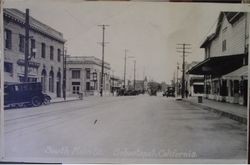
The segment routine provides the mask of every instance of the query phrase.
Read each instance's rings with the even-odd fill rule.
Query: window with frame
[[[90,68],[86,68],[86,79],[90,79]]]
[[[45,43],[42,43],[41,46],[41,56],[42,58],[46,58],[46,47]]]
[[[222,51],[226,51],[227,47],[226,46],[226,40],[223,40],[222,43]]]
[[[50,60],[53,60],[54,58],[54,47],[52,46],[50,46]]]
[[[72,70],[72,79],[80,79],[80,70]]]
[[[35,50],[36,46],[35,39],[31,39],[31,50],[30,51],[32,56],[34,57],[36,54]]]
[[[24,52],[25,50],[25,39],[24,35],[20,34],[19,35],[19,50],[20,52]]]
[[[58,62],[61,62],[61,50],[59,49],[57,49],[57,58]]]
[[[5,48],[10,49],[12,48],[12,34],[11,30],[5,29]]]
[[[4,72],[11,73],[12,75],[13,71],[13,64],[8,62],[4,62]]]

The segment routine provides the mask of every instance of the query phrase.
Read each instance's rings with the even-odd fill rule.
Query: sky
[[[125,49],[128,49],[127,55],[134,58],[127,58],[127,78],[133,80],[134,70],[134,60],[136,60],[136,79],[143,79],[145,75],[150,80],[170,83],[176,72],[176,66],[177,62],[182,63],[181,53],[177,53],[177,44],[185,43],[191,44],[190,52],[186,58],[186,62],[201,61],[204,59],[204,50],[199,48],[201,44],[209,34],[214,32],[220,11],[248,11],[247,7],[240,4],[213,4],[205,3],[201,4],[189,3],[150,2],[85,2],[82,0],[22,0],[9,0],[4,2],[4,8],[16,8],[22,11],[29,7],[31,16],[61,32],[66,40],[67,54],[74,56],[94,56],[101,59],[102,55],[102,49],[100,43],[102,40],[102,29],[97,25],[109,25],[105,31],[105,41],[108,42],[105,47],[105,61],[111,64],[112,72],[117,76],[123,79],[124,69],[124,61]]]

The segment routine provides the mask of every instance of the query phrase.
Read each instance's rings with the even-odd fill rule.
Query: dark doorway
[[[59,72],[58,71],[57,76],[56,89],[57,97],[61,97],[61,73]]]
[[[248,82],[249,81],[245,80],[243,82],[243,102],[244,100],[243,105],[246,106],[247,106],[248,90]]]

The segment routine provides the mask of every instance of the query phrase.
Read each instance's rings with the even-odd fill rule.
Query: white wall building
[[[30,39],[29,54],[33,56],[29,62],[28,71],[28,81],[33,82],[41,82],[43,87],[43,91],[49,94],[53,97],[61,97],[62,95],[63,62],[63,57],[62,57],[64,46],[65,41],[62,33],[35,19],[30,16]],[[4,19],[4,82],[24,82],[24,68],[25,62],[24,63],[25,54],[24,56],[25,48],[25,13],[22,12],[16,9],[4,9],[3,15]]]
[[[100,95],[101,83],[101,78],[102,60],[99,59],[93,56],[67,56],[66,61],[66,66],[67,70],[66,75],[67,83],[66,81],[67,90],[66,90],[68,95],[70,96],[74,96],[80,94],[78,93],[83,93],[84,96],[95,95]],[[104,68],[103,89],[103,95],[109,95],[110,93],[110,64],[109,64],[105,62],[104,64]]]
[[[249,13],[237,12],[221,12],[218,18],[217,26],[215,32],[209,36],[207,38],[200,47],[205,49],[205,60],[193,67],[190,71],[191,74],[196,74],[205,75],[205,92],[207,98],[222,101],[244,105],[248,104],[247,103],[247,82],[248,80],[247,75],[249,38]]]

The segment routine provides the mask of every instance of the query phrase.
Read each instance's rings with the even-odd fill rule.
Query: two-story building
[[[62,97],[63,60],[63,56],[64,46],[65,41],[62,33],[37,20],[30,16],[29,19],[29,55],[32,57],[28,63],[28,82],[41,82],[44,92],[49,94],[53,97]],[[25,13],[16,9],[4,9],[3,15],[4,21],[3,23],[4,27],[4,82],[24,82],[25,54]]]
[[[249,14],[242,12],[221,12],[219,16],[215,32],[206,38],[206,40],[202,43],[201,48],[205,48],[205,60],[201,62],[192,68],[189,72],[191,74],[197,74],[204,75],[205,81],[205,96],[210,99],[245,105],[247,104],[247,80],[248,82],[247,73],[248,64],[249,30]]]
[[[94,95],[98,95],[100,94],[101,84],[101,78],[102,60],[99,59],[93,56],[67,56],[66,59],[66,69],[67,67],[66,76],[66,83],[66,91],[69,96],[72,96],[80,94],[78,93],[83,93],[84,96]],[[106,62],[104,62],[104,67],[103,88],[103,95],[109,95],[110,93],[110,64]]]

